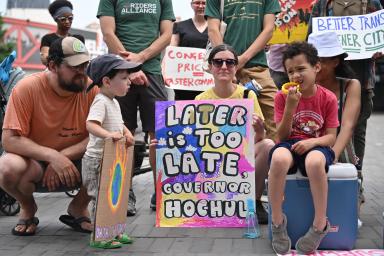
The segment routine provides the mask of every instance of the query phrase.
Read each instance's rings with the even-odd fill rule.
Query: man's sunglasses
[[[72,22],[73,20],[73,16],[67,16],[69,17],[61,16],[63,17],[58,17],[57,20],[61,22],[63,22],[67,21]]]
[[[231,68],[235,67],[238,63],[238,61],[234,59],[212,59],[212,65],[216,67],[216,68],[220,68],[222,67],[224,62],[225,62],[227,68]]]

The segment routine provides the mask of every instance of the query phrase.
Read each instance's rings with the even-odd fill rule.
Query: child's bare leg
[[[328,191],[327,175],[325,170],[325,166],[326,160],[323,153],[317,150],[312,150],[314,151],[309,152],[307,156],[305,161],[306,171],[309,179],[310,185],[314,206],[315,211],[315,215],[313,225],[316,229],[321,231],[325,228],[326,224],[327,195]]]
[[[293,166],[293,158],[291,152],[287,148],[281,147],[275,150],[272,155],[271,164],[269,172],[268,185],[268,190],[269,200],[271,205],[272,211],[272,221],[274,225],[280,225],[283,221],[282,206],[285,187],[285,179],[288,171],[291,166]]]

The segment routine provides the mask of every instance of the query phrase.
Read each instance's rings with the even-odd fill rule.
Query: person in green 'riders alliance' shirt
[[[161,73],[160,58],[160,54],[169,44],[171,39],[173,23],[175,19],[171,0],[100,0],[97,16],[100,20],[100,24],[104,39],[110,52],[120,55],[128,61],[143,63],[142,71],[130,74],[129,78],[132,82],[129,93],[125,96],[116,98],[119,102],[124,122],[126,126],[133,134],[137,126],[137,109],[139,108],[143,131],[148,132],[150,139],[154,139],[155,133],[155,101],[167,100],[167,96],[164,85],[164,81]],[[133,191],[130,191],[128,209],[127,215],[135,215],[136,211],[135,206],[135,197]],[[155,176],[155,150],[150,148],[150,163]],[[155,194],[153,194],[150,207],[156,209],[156,199]]]

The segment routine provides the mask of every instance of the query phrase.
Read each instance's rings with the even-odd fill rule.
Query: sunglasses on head
[[[224,62],[225,62],[227,68],[231,68],[235,67],[238,63],[238,61],[234,59],[212,59],[212,65],[216,67],[216,68],[220,68],[222,67]]]
[[[73,20],[73,16],[67,16],[69,17],[61,16],[63,17],[58,17],[57,20],[61,22],[64,22],[68,20],[70,22],[74,21]]]

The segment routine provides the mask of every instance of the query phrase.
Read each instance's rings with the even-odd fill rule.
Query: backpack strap
[[[250,91],[249,89],[245,89],[243,95],[243,99],[247,99]]]

